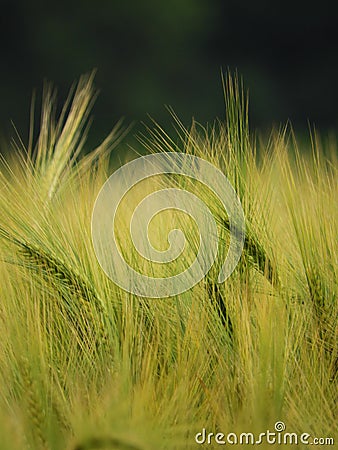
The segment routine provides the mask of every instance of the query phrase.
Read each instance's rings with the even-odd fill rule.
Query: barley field
[[[215,215],[220,237],[218,258],[206,276],[192,288],[178,295],[165,298],[147,298],[126,292],[106,276],[95,255],[91,234],[91,216],[98,193],[117,163],[116,154],[128,132],[119,123],[99,147],[91,151],[86,144],[89,119],[95,95],[92,74],[80,78],[60,114],[56,115],[56,95],[51,87],[45,88],[39,133],[25,142],[16,137],[11,152],[3,150],[0,178],[0,330],[0,450],[76,450],[103,449],[144,450],[212,448],[234,444],[241,433],[251,433],[256,437],[269,430],[283,437],[276,424],[281,422],[287,433],[309,434],[308,441],[274,442],[276,448],[311,448],[315,438],[333,438],[327,445],[337,438],[337,382],[338,360],[337,321],[337,146],[335,138],[321,138],[315,130],[310,131],[308,145],[298,143],[290,125],[273,130],[267,138],[249,131],[247,95],[236,76],[226,75],[224,82],[226,118],[206,127],[195,123],[187,130],[171,110],[177,133],[175,140],[155,122],[140,136],[139,149],[119,157],[118,166],[137,157],[138,153],[180,152],[203,158],[225,174],[238,194],[244,211],[246,232],[242,256],[232,275],[223,283],[217,284],[217,273],[228,244],[229,226],[225,213],[209,191],[180,176],[171,177],[170,184],[198,193]],[[143,261],[131,251],[127,256],[136,269],[165,276],[166,271],[179,271],[195,257],[199,236],[191,219],[166,211],[157,216],[150,232],[159,246],[164,245],[172,225],[178,222],[183,228],[188,246],[184,265],[178,260],[168,267]],[[130,213],[127,208],[121,212],[118,239],[127,254],[131,243],[127,233]],[[131,209],[152,187],[150,181],[132,197],[127,206]]]

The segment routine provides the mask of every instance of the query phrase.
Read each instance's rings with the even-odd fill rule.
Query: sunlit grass
[[[182,151],[206,159],[224,172],[239,194],[246,216],[246,238],[243,255],[234,273],[223,285],[216,285],[217,274],[228,244],[228,218],[208,191],[184,179],[172,177],[171,184],[199,193],[215,215],[221,238],[218,259],[206,278],[190,290],[174,298],[154,299],[139,298],[123,291],[107,278],[97,262],[91,240],[91,214],[97,194],[110,173],[109,153],[122,137],[118,126],[99,148],[82,156],[86,125],[93,99],[92,77],[82,77],[59,120],[54,120],[55,101],[50,89],[46,91],[40,134],[35,148],[17,150],[1,167],[1,188],[0,341],[1,393],[0,434],[1,450],[44,449],[77,450],[106,448],[130,450],[196,448],[195,435],[204,428],[211,432],[262,432],[273,428],[276,421],[283,420],[289,432],[308,433],[314,436],[335,436],[338,346],[337,341],[337,151],[334,141],[325,147],[314,134],[311,149],[297,149],[296,140],[288,129],[272,133],[270,141],[257,147],[249,132],[246,99],[236,80],[229,77],[225,81],[227,119],[206,130],[195,123],[189,132],[175,119],[182,140],[174,141],[157,125],[141,142],[149,152]],[[167,212],[159,215],[149,228],[150,235],[159,249],[165,249],[168,230],[177,224],[184,229],[188,245],[187,260],[197,252],[197,233],[189,219]],[[118,235],[130,261],[144,271],[154,270],[155,277],[181,269],[181,262],[175,267],[151,267],[130,251],[131,240],[125,232],[133,208],[153,185],[149,183],[131,196],[120,216]]]

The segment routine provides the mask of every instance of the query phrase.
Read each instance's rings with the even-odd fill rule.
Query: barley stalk
[[[22,240],[14,236],[4,229],[0,227],[0,236],[6,239],[17,247],[23,260],[24,266],[31,270],[34,270],[38,275],[42,274],[45,281],[55,289],[61,296],[65,303],[67,313],[70,314],[71,320],[76,323],[78,317],[72,313],[74,307],[83,311],[93,325],[90,329],[98,331],[100,345],[105,345],[107,339],[107,335],[105,331],[105,321],[107,318],[103,304],[96,292],[93,286],[74,269],[62,261],[56,256],[49,252],[40,248],[35,245]],[[97,323],[97,319],[93,314],[94,307],[100,316],[100,323]],[[81,328],[77,327],[81,337],[85,336],[82,332]],[[75,300],[75,303],[70,303],[70,299]]]
[[[22,361],[22,375],[23,385],[25,390],[25,394],[27,402],[27,411],[30,421],[32,425],[31,429],[34,436],[38,445],[41,450],[48,450],[49,448],[46,440],[44,427],[45,425],[45,414],[43,410],[37,394],[36,386],[31,374],[27,360],[23,358]]]

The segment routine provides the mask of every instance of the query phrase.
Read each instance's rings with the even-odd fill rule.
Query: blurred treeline
[[[52,80],[59,89],[60,99],[64,99],[72,82],[81,74],[97,68],[96,84],[101,92],[94,108],[95,125],[90,139],[100,139],[121,116],[125,117],[125,124],[147,120],[147,113],[166,126],[172,120],[163,105],[170,105],[187,126],[193,116],[202,123],[211,122],[217,117],[224,117],[224,105],[220,71],[237,69],[250,93],[252,125],[263,130],[290,120],[300,130],[306,129],[308,121],[324,131],[335,129],[338,124],[338,102],[337,17],[334,2],[298,2],[286,0],[280,3],[267,0],[248,1],[224,0],[77,0],[47,2],[40,0],[1,0],[0,44],[1,48],[0,93],[0,132],[6,135],[10,132],[12,119],[25,140],[28,132],[29,110],[33,88],[41,96],[43,79]]]

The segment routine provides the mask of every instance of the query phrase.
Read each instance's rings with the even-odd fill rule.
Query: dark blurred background
[[[71,83],[82,74],[97,68],[96,85],[101,92],[94,108],[94,122],[91,139],[101,139],[118,119],[124,115],[126,124],[146,120],[148,113],[166,127],[172,121],[164,106],[170,104],[185,124],[189,125],[192,116],[202,123],[211,122],[217,117],[224,118],[224,104],[220,70],[237,69],[250,93],[251,126],[264,130],[290,119],[297,130],[306,130],[309,121],[324,131],[338,129],[338,80],[337,11],[334,2],[301,2],[286,0],[279,3],[268,0],[246,1],[226,0],[104,0],[60,1],[50,2],[35,0],[2,1],[1,7],[0,133],[6,136],[10,135],[12,120],[27,142],[30,103],[33,89],[41,94],[44,79],[52,80],[58,88],[60,99],[64,100]]]

